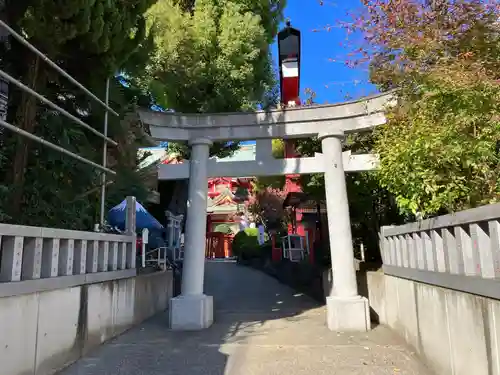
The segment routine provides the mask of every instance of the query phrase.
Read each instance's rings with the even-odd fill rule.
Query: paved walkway
[[[422,375],[430,374],[400,340],[385,327],[379,326],[367,334],[352,334],[331,332],[326,329],[324,309],[308,298],[295,292],[262,273],[233,263],[208,262],[206,269],[206,293],[214,296],[215,314],[215,323],[210,329],[199,332],[174,332],[167,330],[167,314],[162,314],[104,345],[87,357],[60,373],[60,375],[285,375],[335,375],[383,375],[387,374]]]

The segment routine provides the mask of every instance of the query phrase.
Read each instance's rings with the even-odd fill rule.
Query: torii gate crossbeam
[[[313,106],[279,110],[239,113],[193,114],[161,113],[150,111],[138,111],[142,122],[149,125],[152,137],[159,141],[188,141],[191,148],[191,160],[183,166],[169,166],[171,171],[177,170],[178,178],[189,177],[185,248],[181,294],[170,302],[170,321],[172,330],[196,330],[209,327],[213,322],[213,299],[203,293],[204,274],[207,197],[207,181],[210,174],[226,175],[230,171],[246,175],[261,174],[258,167],[264,165],[259,155],[257,160],[238,164],[215,162],[209,159],[209,147],[216,141],[302,138],[317,136],[321,139],[322,153],[312,158],[286,159],[282,161],[267,159],[266,163],[275,163],[267,172],[294,173],[301,168],[289,172],[288,168],[293,168],[293,163],[307,165],[302,171],[307,174],[319,170],[324,171],[329,235],[334,287],[327,299],[327,323],[330,330],[347,331],[367,331],[370,327],[369,305],[367,299],[358,295],[354,263],[354,256],[345,178],[344,174],[349,168],[350,159],[342,151],[342,140],[345,134],[366,130],[385,123],[384,109],[394,101],[392,92],[355,101],[334,105]]]
[[[257,154],[257,160],[233,161],[229,162],[210,159],[207,166],[207,174],[209,178],[220,177],[272,176],[294,174],[301,174],[324,173],[327,167],[323,154],[318,153],[313,157],[307,157],[288,159],[277,159],[272,157],[270,148],[266,154],[261,155]],[[350,151],[343,152],[343,159],[344,171],[347,173],[373,170],[377,168],[379,164],[379,160],[377,155],[373,154],[351,155]],[[190,174],[190,161],[185,159],[182,163],[169,165],[163,164],[158,166],[158,180],[173,180],[188,179]]]

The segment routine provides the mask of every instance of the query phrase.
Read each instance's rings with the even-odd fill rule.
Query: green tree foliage
[[[223,7],[228,2],[236,3],[240,5],[244,11],[247,11],[259,15],[262,19],[261,23],[269,37],[268,44],[271,44],[278,30],[278,26],[283,17],[283,11],[286,5],[286,1],[284,0],[219,0],[218,4]],[[194,0],[173,0],[171,4],[179,6],[182,11],[193,13],[196,4],[197,7],[202,2]]]
[[[398,87],[399,104],[389,112],[387,125],[375,130],[375,149],[381,156],[380,183],[395,195],[398,205],[404,213],[426,216],[459,210],[500,201],[500,159],[495,145],[500,138],[499,105],[500,96],[499,73],[500,69],[499,16],[498,2],[467,0],[404,1],[364,0],[364,13],[356,16],[349,30],[360,32],[367,44],[355,46],[361,57],[356,63],[369,61],[372,80],[383,89]]]
[[[160,0],[148,13],[148,21],[154,36],[156,50],[151,62],[146,68],[141,83],[150,90],[161,107],[189,113],[227,112],[254,109],[266,99],[266,94],[275,87],[269,47],[276,32],[281,15],[282,6],[278,2],[231,0],[220,1],[212,0],[197,0],[191,12],[186,12],[172,0]],[[225,157],[239,147],[237,142],[213,145],[212,154]],[[188,151],[184,146],[177,145],[177,150],[187,157]]]
[[[100,97],[104,96],[106,78],[118,70],[133,72],[148,59],[151,46],[151,38],[146,38],[144,13],[155,0],[134,0],[126,3],[110,2],[106,0],[75,0],[68,2],[31,0],[14,2],[5,8],[5,19],[9,20],[9,24],[26,36],[28,40]],[[0,212],[2,219],[25,224],[87,229],[97,220],[99,206],[100,172],[38,144],[4,131],[0,133],[0,182],[2,189]],[[109,116],[109,135],[120,143],[118,148],[108,148],[108,166],[118,172],[117,177],[109,178],[107,206],[118,203],[128,194],[135,194],[140,201],[146,197],[145,177],[136,172],[137,162],[136,152],[139,145],[145,144],[144,131],[137,118],[131,115],[140,101],[147,102],[147,96],[138,88],[125,88],[113,79],[111,86],[111,106],[118,110],[119,117]],[[0,64],[13,75],[95,128],[102,132],[104,113],[103,109],[68,82],[26,48],[12,40],[9,48],[4,48]],[[9,122],[96,162],[102,159],[102,140],[12,86],[9,97]]]
[[[105,0],[76,0],[64,1],[42,0],[31,0],[19,25],[29,40],[50,57],[54,59],[61,59],[67,69],[75,71],[74,75],[90,77],[97,74],[99,78],[112,74],[122,67],[145,39],[146,29],[144,14],[156,0],[134,0],[126,2],[117,2]],[[80,74],[76,73],[76,66],[80,67]],[[87,69],[81,69],[85,65]]]

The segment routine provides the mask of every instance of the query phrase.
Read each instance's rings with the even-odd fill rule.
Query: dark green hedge
[[[246,259],[256,258],[261,257],[262,253],[265,247],[258,244],[258,235],[259,233],[257,228],[246,228],[246,229],[237,233],[234,238],[232,246],[233,254],[239,258]],[[267,241],[267,234],[265,238]]]

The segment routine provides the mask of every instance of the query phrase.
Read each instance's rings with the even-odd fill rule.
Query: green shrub
[[[237,256],[241,256],[241,251],[242,245],[246,238],[246,233],[243,231],[239,231],[234,237],[232,243],[232,251],[233,255]]]
[[[270,241],[266,241],[263,245],[261,245],[259,250],[260,254],[260,257],[264,259],[272,259],[272,244]]]
[[[244,233],[248,236],[255,237],[257,238],[259,233],[258,228],[246,228],[245,230],[244,228]]]
[[[261,252],[261,247],[258,242],[258,235],[259,233],[257,228],[246,228],[245,230],[237,233],[234,238],[232,246],[233,254],[239,257],[246,259],[257,257],[259,257]],[[265,239],[268,237],[265,235]]]

